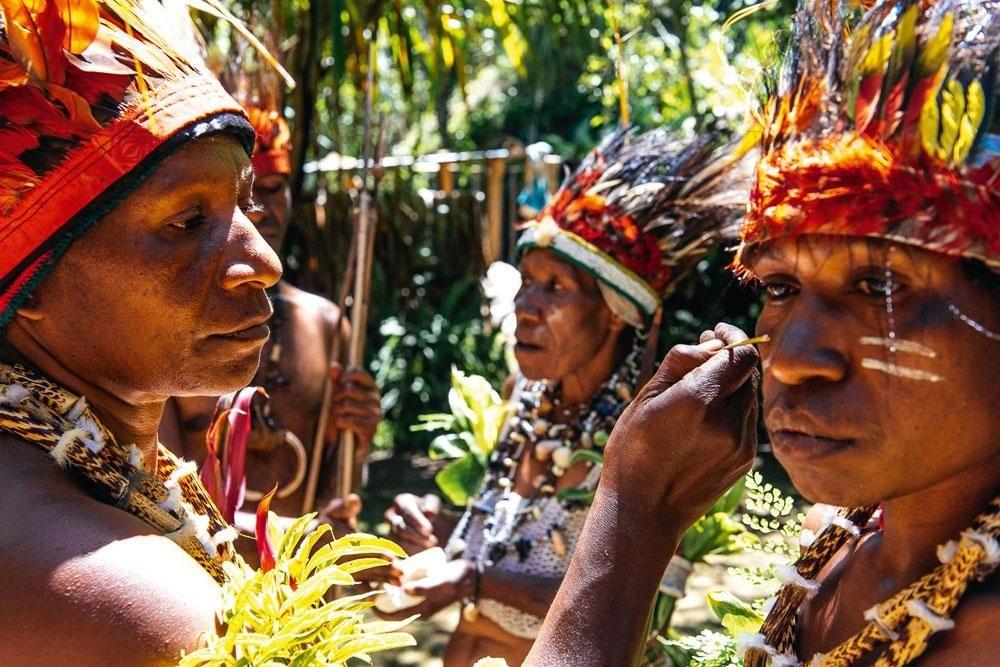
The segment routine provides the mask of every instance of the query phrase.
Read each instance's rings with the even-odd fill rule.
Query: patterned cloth
[[[232,543],[238,534],[225,521],[200,482],[195,464],[178,459],[160,445],[154,470],[147,469],[141,453],[134,445],[126,446],[118,443],[87,406],[86,400],[19,365],[0,364],[0,430],[45,449],[62,468],[79,474],[92,483],[102,501],[115,505],[146,522],[155,532],[171,539],[187,552],[220,584],[224,579],[221,563],[233,557]]]

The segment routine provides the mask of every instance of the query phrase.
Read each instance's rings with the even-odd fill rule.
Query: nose
[[[518,291],[514,299],[515,317],[518,324],[534,324],[540,322],[540,310],[537,305],[537,299],[534,293],[533,286],[522,286]]]
[[[770,334],[772,343],[762,346],[762,366],[765,372],[784,385],[797,385],[816,380],[831,382],[841,381],[846,375],[848,368],[848,356],[831,334],[837,330],[835,319],[838,315],[818,298],[800,295],[795,306],[772,331],[758,331]]]
[[[232,223],[229,228],[224,251],[224,262],[220,282],[223,289],[234,291],[244,287],[255,289],[265,289],[277,283],[282,273],[281,263],[276,253],[265,241],[254,224],[240,209],[236,209]]]

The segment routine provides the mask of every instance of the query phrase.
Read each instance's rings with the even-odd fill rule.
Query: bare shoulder
[[[346,321],[342,322],[340,315],[340,310],[334,302],[321,295],[306,291],[282,280],[281,287],[281,297],[294,306],[296,310],[304,316],[322,318],[330,329],[346,325]]]
[[[0,533],[0,551],[6,558],[5,568],[0,568],[0,606],[5,634],[0,642],[0,664],[41,665],[173,664],[182,650],[196,647],[200,634],[213,626],[220,592],[212,579],[183,551],[167,539],[153,534],[140,520],[88,496],[39,449],[8,436],[0,435],[0,484],[5,490],[5,528]]]
[[[338,306],[330,300],[320,295],[308,292],[282,280],[281,287],[281,296],[289,303],[294,306],[298,317],[315,318],[321,320],[327,332],[332,332],[338,328],[345,329],[344,333],[348,333],[349,324],[346,319],[342,318]]]
[[[1000,625],[1000,581],[995,573],[992,578],[985,583],[971,587],[954,615],[955,626],[952,630],[942,633],[937,643],[927,655],[925,661],[921,663],[927,667],[950,667],[954,665],[963,665],[963,667],[986,667],[996,665],[998,644],[997,629]]]

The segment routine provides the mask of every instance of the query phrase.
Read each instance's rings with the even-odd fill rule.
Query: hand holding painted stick
[[[718,324],[714,330],[703,334],[698,345],[678,345],[671,349],[655,374],[624,413],[613,431],[607,448],[599,495],[606,492],[616,494],[620,503],[633,506],[636,511],[652,516],[669,514],[676,523],[681,516],[687,521],[683,528],[696,519],[750,467],[756,446],[758,354],[744,333],[732,325]]]

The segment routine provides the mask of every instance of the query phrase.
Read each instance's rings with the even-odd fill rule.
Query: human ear
[[[608,325],[611,332],[616,333],[620,333],[628,325],[621,317],[612,311],[611,311]]]

